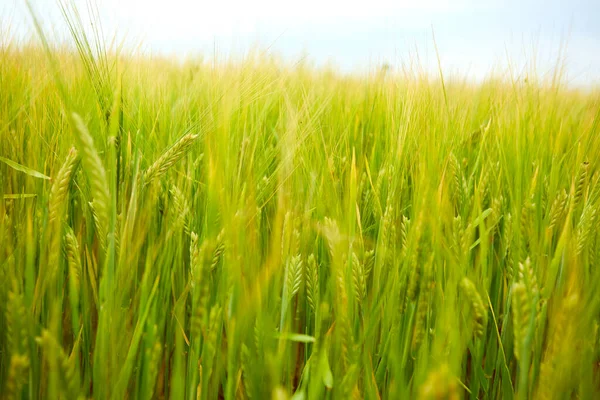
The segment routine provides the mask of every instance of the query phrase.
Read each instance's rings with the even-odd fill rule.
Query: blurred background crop
[[[565,79],[573,86],[587,86],[600,82],[600,27],[595,21],[600,14],[600,2],[591,0],[557,1],[525,0],[490,1],[462,0],[389,1],[385,0],[359,1],[325,0],[286,1],[266,0],[247,1],[237,0],[211,1],[176,0],[98,0],[93,2],[75,0],[84,21],[100,20],[107,43],[124,44],[131,50],[178,57],[241,58],[251,50],[258,49],[280,57],[286,62],[308,61],[317,65],[330,65],[344,72],[362,72],[385,66],[397,69],[420,69],[435,75],[438,67],[434,43],[434,34],[444,73],[476,81],[492,74],[504,77],[524,78],[533,72],[541,79],[549,78],[559,66]],[[23,40],[36,38],[24,0],[3,0],[0,5],[0,30],[2,37]],[[68,42],[68,34],[56,0],[31,0],[31,4],[57,40]]]

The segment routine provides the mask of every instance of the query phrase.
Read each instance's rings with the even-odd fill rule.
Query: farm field
[[[290,65],[259,51],[240,61],[177,61],[167,58],[112,53],[84,34],[73,20],[73,48],[5,43],[0,50],[0,391],[2,399],[413,399],[592,399],[600,397],[600,168],[600,97],[598,91],[569,89],[558,73],[546,82],[514,72],[478,83],[419,73],[382,70],[354,76],[304,63]]]

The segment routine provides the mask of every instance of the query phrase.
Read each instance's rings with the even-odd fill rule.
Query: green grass
[[[384,72],[351,77],[301,64],[289,66],[261,54],[236,63],[175,62],[168,59],[117,55],[90,42],[70,17],[78,50],[7,43],[0,51],[0,393],[7,398],[184,399],[457,398],[528,398],[591,399],[600,396],[599,362],[600,285],[600,98],[595,91],[577,92],[566,87],[558,76],[550,82],[490,79],[479,84]]]

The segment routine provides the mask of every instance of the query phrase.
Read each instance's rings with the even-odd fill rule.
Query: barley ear
[[[8,347],[12,354],[25,353],[28,348],[28,338],[29,336],[26,324],[27,320],[27,313],[23,294],[15,291],[9,291],[6,307],[6,329]]]
[[[194,293],[192,303],[193,308],[192,311],[191,324],[192,336],[196,336],[206,330],[208,321],[208,305],[210,294],[210,268],[214,246],[213,241],[205,240],[197,249],[197,235],[192,241],[193,248],[189,249],[192,253],[191,266],[192,276],[194,288]]]
[[[79,251],[79,246],[76,238],[72,230],[70,228],[65,235],[65,246],[67,255],[69,284],[69,295],[72,307],[78,307],[80,295],[80,283],[82,270]]]
[[[108,231],[109,217],[109,201],[110,203],[109,187],[105,169],[94,145],[93,139],[81,117],[76,113],[72,113],[71,118],[76,131],[77,146],[80,153],[84,172],[87,176],[90,186],[93,202],[93,207],[97,222],[97,232],[102,241],[106,240],[106,235]]]
[[[306,275],[306,293],[307,299],[309,306],[314,313],[316,311],[316,307],[318,303],[319,285],[318,269],[314,254],[311,254],[308,258],[307,262]]]
[[[424,400],[436,400],[440,399],[457,400],[461,397],[459,393],[459,389],[457,381],[457,378],[451,375],[447,364],[442,364],[442,365],[428,374],[426,379],[420,387],[419,392],[419,399]]]
[[[549,221],[548,230],[552,231],[556,227],[558,227],[561,219],[564,215],[564,211],[566,210],[568,199],[568,195],[565,189],[556,197],[550,208],[549,215]]]
[[[366,282],[364,268],[358,257],[355,252],[352,252],[352,273],[354,292],[357,303],[360,308],[366,296]]]
[[[195,142],[199,135],[190,133],[183,136],[172,146],[168,149],[148,168],[144,174],[144,180],[146,184],[148,184],[159,178],[173,165],[181,159],[187,152]]]
[[[512,308],[513,320],[514,342],[514,352],[517,359],[521,359],[528,328],[532,315],[532,311],[530,299],[525,285],[521,282],[514,284],[512,290]]]
[[[595,223],[597,212],[595,207],[588,203],[584,207],[583,211],[581,215],[580,220],[577,227],[577,254],[580,255],[584,253],[584,251],[588,249],[590,242],[592,238],[593,228]]]
[[[57,220],[61,219],[63,214],[65,205],[67,200],[68,191],[72,176],[75,170],[78,154],[76,148],[71,148],[64,163],[61,167],[56,177],[52,186],[49,198],[49,222],[52,223]]]
[[[13,354],[10,359],[10,364],[4,390],[4,398],[8,400],[16,400],[22,398],[22,390],[23,386],[27,381],[27,374],[29,369],[30,363],[29,357],[25,355]]]
[[[583,198],[585,194],[587,179],[589,168],[589,162],[583,162],[580,167],[578,177],[575,188],[575,192],[573,198],[573,208],[577,208]]]
[[[63,349],[61,345],[49,331],[43,329],[41,337],[37,338],[36,341],[41,345],[42,349],[50,355],[50,357],[55,357],[54,362],[58,369],[60,374],[62,385],[62,389],[67,396],[67,398],[77,398],[80,392],[80,380],[78,368],[75,362],[78,357],[69,358]]]
[[[477,289],[471,280],[465,277],[462,280],[460,285],[468,300],[473,315],[474,327],[474,333],[477,338],[481,338],[484,334],[487,326],[487,309]]]
[[[289,302],[292,297],[296,295],[300,288],[302,282],[303,272],[303,263],[300,254],[291,257],[288,261],[286,271],[287,284],[288,296],[287,298]]]

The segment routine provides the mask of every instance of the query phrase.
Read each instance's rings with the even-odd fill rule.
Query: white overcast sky
[[[526,63],[536,59],[538,75],[548,74],[561,54],[565,62],[569,82],[577,85],[600,84],[600,0],[447,0],[397,1],[307,0],[298,1],[268,0],[93,0],[97,5],[106,37],[125,38],[132,46],[139,43],[145,52],[184,56],[201,54],[210,58],[215,51],[221,57],[228,56],[241,57],[247,51],[255,47],[266,49],[292,62],[306,56],[317,65],[330,63],[347,72],[362,71],[386,63],[397,66],[415,59],[418,54],[421,65],[432,72],[436,70],[437,64],[432,37],[433,28],[444,72],[479,79],[498,69],[502,70],[510,62],[517,74],[522,74]],[[22,0],[0,0],[0,35],[8,32],[17,37],[33,32],[31,19]],[[59,33],[65,27],[56,0],[29,0],[45,24]],[[68,2],[73,1],[85,16],[88,0],[62,0]]]

